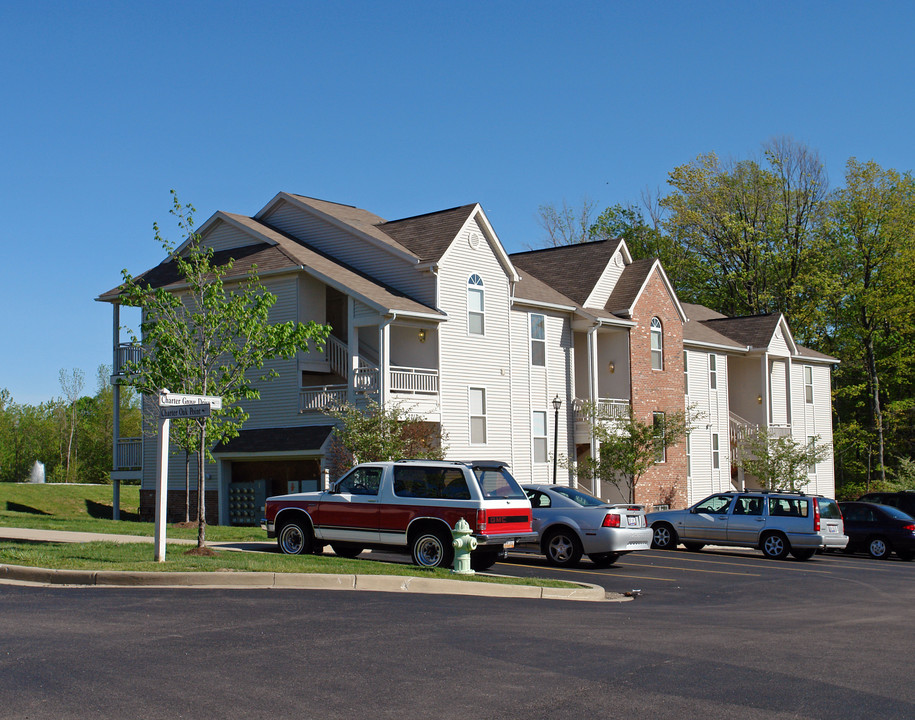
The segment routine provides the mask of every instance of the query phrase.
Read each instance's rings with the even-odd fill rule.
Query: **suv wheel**
[[[677,546],[679,540],[676,532],[672,526],[668,523],[659,523],[652,527],[654,533],[652,543],[653,548],[666,550],[673,549]]]
[[[781,560],[786,558],[790,551],[790,546],[785,536],[779,533],[768,533],[761,538],[760,548],[765,556],[770,559],[776,559]]]
[[[583,551],[580,541],[573,531],[563,528],[550,531],[544,543],[544,550],[548,563],[555,566],[565,567],[575,565],[581,558]]]
[[[446,535],[443,530],[427,529],[419,532],[415,535],[411,544],[411,552],[413,563],[424,568],[451,567],[453,561],[454,551],[451,537]]]
[[[888,558],[891,552],[891,548],[883,537],[874,537],[869,539],[867,549],[869,554],[872,558],[884,560]]]
[[[277,537],[278,546],[283,553],[295,555],[307,554],[311,551],[312,541],[312,535],[310,527],[305,527],[301,521],[292,521],[282,527]]]

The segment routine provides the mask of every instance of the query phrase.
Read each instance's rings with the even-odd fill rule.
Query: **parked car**
[[[843,549],[849,538],[844,534],[842,514],[835,500],[816,495],[759,491],[718,493],[707,498],[686,509],[648,513],[647,520],[654,533],[653,548],[674,549],[680,541],[689,550],[699,550],[707,544],[759,548],[767,558],[784,559],[790,553],[799,560],[808,560],[817,550],[831,548]]]
[[[356,466],[324,492],[307,492],[267,498],[262,526],[270,537],[276,537],[280,551],[289,554],[319,553],[328,542],[336,554],[353,558],[366,548],[373,547],[409,552],[415,564],[425,567],[450,567],[453,562],[452,529],[461,518],[467,521],[478,546],[471,556],[471,566],[478,570],[488,569],[516,542],[535,540],[530,502],[504,463],[491,461],[468,462],[421,460],[402,460],[390,462],[365,463]]]
[[[531,503],[533,516],[533,528],[537,533],[537,547],[551,565],[565,567],[576,565],[584,553],[598,567],[609,567],[622,555],[633,551],[650,549],[652,531],[646,524],[644,506],[629,504],[609,504],[593,496],[570,487],[555,485],[522,485]]]
[[[858,498],[858,502],[864,502],[875,503],[895,507],[899,509],[910,516],[915,517],[915,491],[900,491],[896,492],[873,492],[865,494]]]
[[[839,502],[845,524],[845,532],[850,539],[846,548],[847,552],[866,551],[872,557],[878,559],[887,559],[893,551],[901,560],[910,561],[915,557],[915,518],[895,507],[868,502]]]

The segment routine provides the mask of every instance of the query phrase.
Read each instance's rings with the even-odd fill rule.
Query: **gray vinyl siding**
[[[448,457],[491,459],[513,462],[512,393],[512,361],[513,344],[510,338],[509,283],[505,272],[488,242],[479,244],[477,249],[472,249],[465,238],[471,231],[486,237],[475,222],[471,222],[441,259],[439,271],[439,305],[449,318],[439,326],[442,418],[443,428],[448,435]],[[469,427],[469,387],[485,388],[487,408],[487,444],[471,446]],[[469,335],[467,313],[467,285],[470,274],[479,274],[484,283],[484,336]]]
[[[266,223],[305,242],[323,252],[378,280],[390,285],[411,297],[428,305],[435,305],[435,281],[432,273],[419,271],[407,261],[365,239],[327,222],[287,202],[282,202],[261,219]]]
[[[787,383],[787,364],[785,360],[778,359],[771,361],[769,379],[771,399],[771,424],[776,425],[784,425],[789,423],[787,401],[788,394]]]
[[[726,355],[716,353],[717,365],[717,389],[711,390],[709,379],[709,352],[691,349],[686,351],[689,389],[689,394],[686,398],[686,406],[695,413],[694,428],[690,435],[689,504],[694,503],[713,493],[733,489],[730,480],[730,455],[728,393],[728,359]],[[712,453],[712,433],[717,433],[719,437],[719,469],[713,468]]]
[[[586,307],[601,308],[605,306],[625,267],[622,257],[620,252],[617,252],[608,264],[599,280],[595,285],[590,295],[586,300],[584,306]]]
[[[810,476],[811,481],[805,491],[826,495],[830,497],[835,497],[834,455],[832,447],[833,439],[831,401],[831,369],[824,365],[808,364],[799,359],[794,359],[792,366],[792,435],[796,442],[806,443],[809,436],[819,436],[818,443],[828,445],[830,449],[828,456],[816,466],[816,474]],[[806,403],[804,389],[804,366],[811,366],[813,375],[813,403]]]

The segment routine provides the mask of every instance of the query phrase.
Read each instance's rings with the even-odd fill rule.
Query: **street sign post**
[[[155,561],[160,562],[165,560],[166,541],[165,524],[167,516],[167,489],[170,419],[206,418],[211,416],[211,409],[222,410],[222,398],[218,396],[190,395],[170,393],[166,388],[159,392],[159,427],[157,447],[157,472],[155,526]]]

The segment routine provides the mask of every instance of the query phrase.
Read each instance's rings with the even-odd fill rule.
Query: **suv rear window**
[[[506,468],[473,467],[473,471],[478,480],[483,496],[487,498],[519,499],[524,500],[527,496]]]
[[[825,519],[842,519],[841,511],[837,503],[831,499],[819,498],[818,501],[818,505],[821,517]]]
[[[403,497],[467,500],[471,498],[463,472],[460,468],[445,468],[414,466],[407,467],[394,466],[393,485],[394,494]]]
[[[809,500],[806,498],[797,498],[771,497],[768,499],[769,505],[769,515],[780,517],[809,517]]]

